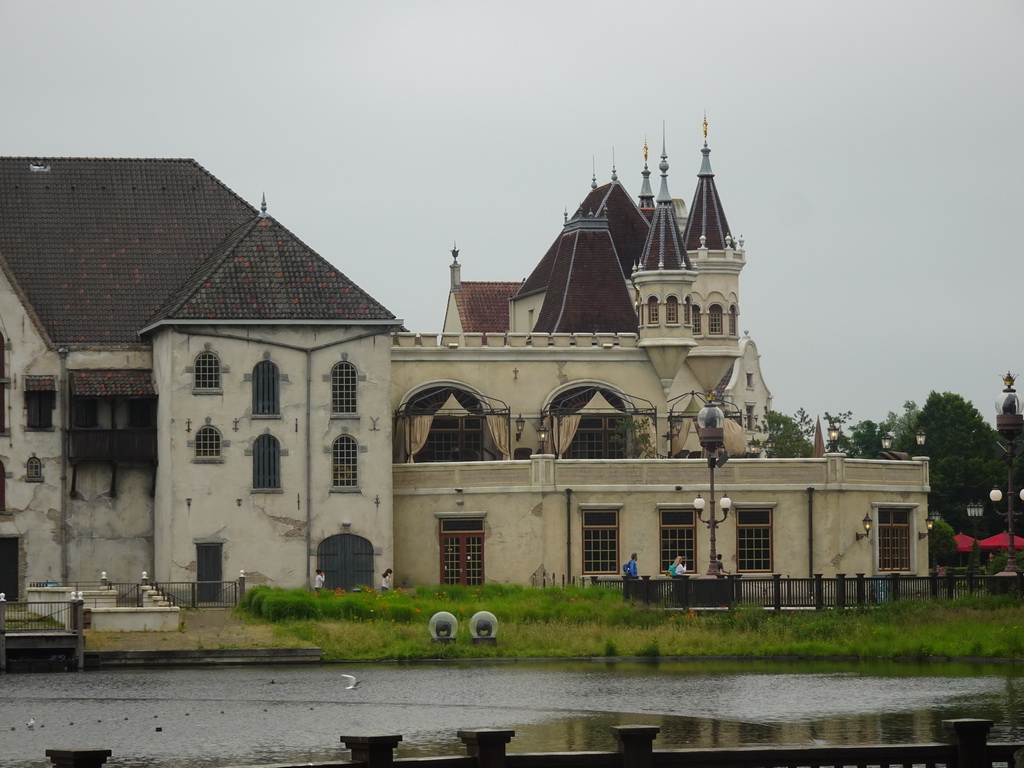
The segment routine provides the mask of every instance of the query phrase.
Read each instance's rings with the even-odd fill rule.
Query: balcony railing
[[[70,434],[70,459],[75,460],[91,459],[100,460],[155,460],[157,456],[157,434],[155,429],[126,429],[120,430],[98,429],[71,429]]]

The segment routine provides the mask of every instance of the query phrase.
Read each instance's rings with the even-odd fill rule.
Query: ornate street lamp
[[[997,442],[997,448],[1007,467],[1007,511],[1003,514],[1006,519],[1008,538],[1008,551],[1005,569],[1000,575],[1016,575],[1017,570],[1014,535],[1014,520],[1016,513],[1014,509],[1013,460],[1024,449],[1024,445],[1018,445],[1018,439],[1024,429],[1024,405],[1017,395],[1013,386],[1016,377],[1008,372],[1004,377],[1004,389],[996,401],[996,429],[1006,441],[1005,445]],[[1001,502],[1003,495],[999,489],[993,489],[989,498],[995,503]],[[1020,497],[1024,500],[1024,488]]]
[[[724,448],[724,413],[715,403],[713,397],[709,396],[704,406],[697,414],[698,438],[707,455],[710,479],[709,486],[710,490],[709,495],[710,506],[708,520],[702,517],[706,502],[699,494],[693,503],[697,516],[708,528],[710,543],[707,576],[718,576],[716,541],[716,533],[718,525],[726,520],[732,502],[725,494],[721,499],[720,504],[723,514],[721,521],[715,518],[715,498],[714,475],[715,469],[724,465],[729,457]]]
[[[919,429],[915,434],[916,444],[919,450],[923,448],[925,444],[926,440],[926,433],[923,429]]]
[[[830,423],[828,430],[827,429],[829,442],[828,451],[831,453],[836,453],[839,449],[839,440],[841,433],[839,426]]]
[[[972,519],[973,525],[973,535],[975,539],[977,539],[978,533],[978,520],[982,515],[984,511],[984,505],[979,501],[972,501],[967,505],[966,509],[968,516]]]
[[[884,451],[888,451],[892,448],[893,437],[891,433],[887,432],[882,436],[881,441],[882,447]]]

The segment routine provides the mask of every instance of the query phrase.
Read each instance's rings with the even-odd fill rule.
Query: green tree
[[[936,520],[933,525],[928,538],[930,559],[934,562],[948,564],[956,553],[956,542],[954,529],[949,524],[942,520]]]
[[[610,439],[611,445],[621,448],[626,458],[654,458],[658,455],[652,434],[649,419],[630,417],[620,418],[615,424]]]
[[[809,416],[801,409],[794,418],[776,411],[767,410],[765,414],[765,425],[767,436],[774,444],[774,456],[780,458],[795,458],[810,457],[814,448],[805,430],[805,423],[810,421]],[[813,435],[813,424],[810,434]]]

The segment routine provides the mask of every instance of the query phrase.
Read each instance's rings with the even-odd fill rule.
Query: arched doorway
[[[374,586],[374,576],[373,548],[370,541],[362,537],[351,534],[337,534],[320,541],[317,553],[317,568],[324,571],[326,589],[342,589],[350,591],[357,587]]]

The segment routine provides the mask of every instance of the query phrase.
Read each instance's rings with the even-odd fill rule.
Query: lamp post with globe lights
[[[1015,576],[1018,571],[1016,559],[1014,533],[1014,521],[1016,514],[1014,509],[1013,462],[1015,457],[1024,450],[1024,445],[1017,443],[1024,428],[1024,405],[1014,389],[1015,375],[1008,373],[1004,377],[1004,389],[996,401],[996,429],[1005,440],[1005,444],[997,442],[997,451],[1007,466],[1007,510],[1003,514],[1006,519],[1008,538],[1007,559],[1005,568],[999,575]],[[1000,489],[996,488],[990,492],[990,498],[996,505],[1002,500],[1003,494]],[[1020,497],[1024,500],[1024,488]]]
[[[714,477],[715,469],[723,466],[729,457],[724,448],[724,413],[716,404],[712,395],[709,396],[697,416],[698,438],[707,455],[709,474],[709,517],[705,520],[702,515],[706,502],[699,494],[693,503],[697,516],[709,529],[709,561],[707,576],[718,576],[716,541],[716,533],[718,525],[726,520],[731,506],[731,500],[724,494],[720,501],[723,516],[720,521],[715,515],[715,492]]]

